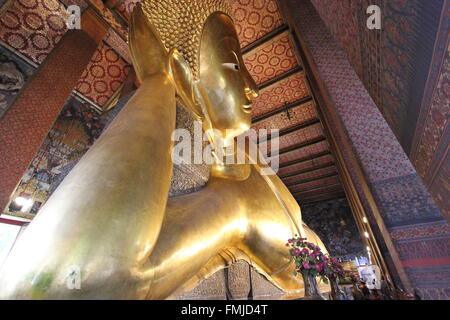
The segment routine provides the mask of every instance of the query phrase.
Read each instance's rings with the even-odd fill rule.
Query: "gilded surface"
[[[288,292],[303,288],[302,280],[292,274],[294,268],[284,242],[295,234],[300,234],[323,247],[316,235],[301,222],[300,208],[294,198],[276,175],[268,176],[261,175],[261,165],[213,165],[207,186],[197,192],[168,199],[172,169],[171,153],[173,146],[171,135],[175,128],[176,96],[198,119],[202,119],[204,131],[212,128],[221,132],[225,143],[250,128],[252,100],[257,94],[256,85],[244,66],[233,22],[221,9],[224,2],[208,0],[214,12],[199,5],[201,1],[188,1],[200,15],[189,13],[201,27],[201,35],[189,52],[199,56],[190,62],[187,51],[180,53],[168,42],[163,42],[158,26],[148,15],[153,3],[161,3],[161,8],[175,7],[185,5],[186,1],[148,1],[134,10],[130,24],[130,51],[141,86],[127,105],[61,184],[17,242],[0,271],[0,297],[4,299],[161,299],[176,296],[192,288],[216,271],[237,260],[245,260],[277,286]],[[196,40],[192,32],[181,36]],[[188,23],[187,16],[178,16],[183,23]],[[70,285],[77,281],[80,276],[78,289]],[[211,134],[211,142],[220,138]],[[171,28],[183,28],[183,24]]]

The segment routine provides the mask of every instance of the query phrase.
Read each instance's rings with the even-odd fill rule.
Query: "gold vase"
[[[325,299],[321,296],[319,288],[315,276],[311,274],[308,270],[302,269],[301,272],[303,278],[304,284],[304,288],[305,294],[303,299],[308,300],[323,300]]]

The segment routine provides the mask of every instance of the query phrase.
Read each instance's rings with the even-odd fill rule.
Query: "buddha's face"
[[[231,139],[248,130],[251,124],[252,99],[257,96],[257,87],[244,64],[236,31],[232,21],[227,15],[220,13],[214,13],[207,20],[203,30],[200,52],[200,86],[203,91],[206,109],[213,128],[220,131],[224,139]]]

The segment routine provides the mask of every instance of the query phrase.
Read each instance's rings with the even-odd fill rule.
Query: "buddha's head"
[[[230,16],[230,8],[227,0],[144,0],[138,10],[142,10],[145,17],[157,34],[168,53],[170,61],[172,78],[176,84],[178,96],[182,98],[183,104],[199,118],[203,120],[205,130],[210,129],[218,130],[225,142],[248,130],[251,124],[252,99],[257,96],[256,84],[245,67],[240,49],[238,37],[232,20]],[[134,12],[134,17],[140,13]]]
[[[199,57],[199,83],[205,94],[203,94],[209,101],[206,105],[208,114],[214,129],[220,130],[223,136],[228,138],[237,136],[250,128],[251,121],[252,101],[257,95],[256,85],[244,64],[236,31],[231,18],[224,13],[214,12],[207,20],[203,29]]]

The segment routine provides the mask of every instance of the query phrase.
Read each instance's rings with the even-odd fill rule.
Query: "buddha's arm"
[[[250,263],[256,263],[259,271],[267,275],[285,269],[290,259],[284,243],[295,233],[295,225],[267,183],[253,167],[250,176],[244,181],[213,177],[202,191],[183,196],[169,199],[165,218],[157,243],[149,261],[150,269],[154,270],[154,279],[147,298],[164,298],[185,283],[181,290],[190,287],[224,266],[227,262],[231,262],[237,257],[245,259]],[[220,253],[225,258],[216,258]]]
[[[149,260],[148,266],[154,273],[154,279],[147,298],[152,299],[158,299],[165,298],[184,283],[195,275],[213,258],[224,248],[237,246],[245,234],[246,222],[244,206],[232,186],[233,181],[219,181],[212,179],[205,188],[195,193],[169,199],[163,225],[156,245]]]
[[[246,181],[234,181],[229,179],[213,178],[203,190],[184,196],[169,199],[166,216],[155,248],[149,260],[155,271],[155,277],[148,298],[166,298],[169,293],[172,298],[195,287],[198,283],[237,259],[243,259],[251,264],[270,281],[284,290],[298,289],[302,287],[301,279],[293,276],[293,266],[285,243],[290,237],[299,232],[291,217],[296,216],[301,226],[300,209],[296,203],[281,204],[279,198],[271,191],[271,185],[254,168]],[[323,246],[320,240],[305,224],[303,234],[310,241]],[[292,195],[283,193],[280,198],[287,202]],[[286,210],[295,210],[290,214],[286,214]]]
[[[166,205],[172,168],[171,159],[171,135],[175,125],[175,91],[167,77],[157,75],[146,79],[136,93],[107,130],[89,150],[54,193],[18,240],[0,273],[0,297],[9,299],[20,298],[141,298],[147,293],[148,280],[152,275],[143,271],[142,266],[147,260],[152,250],[161,227]],[[66,283],[80,275],[81,290],[70,290]]]

